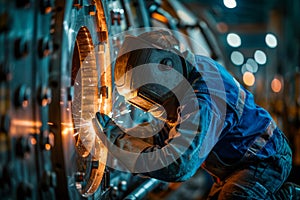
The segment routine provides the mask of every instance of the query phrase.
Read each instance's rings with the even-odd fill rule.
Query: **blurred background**
[[[212,183],[212,178],[201,169],[192,179],[183,183],[167,183],[135,175],[108,167],[106,163],[107,152],[91,129],[91,118],[96,111],[122,116],[119,121],[129,127],[146,120],[148,115],[131,107],[115,93],[112,72],[114,68],[113,61],[124,38],[119,35],[125,31],[133,31],[138,28],[158,27],[171,29],[188,36],[183,42],[188,48],[197,53],[199,44],[205,49],[210,57],[219,62],[254,95],[257,103],[268,110],[289,139],[293,150],[293,168],[289,180],[299,184],[300,170],[300,27],[297,21],[300,17],[300,2],[296,0],[281,1],[277,0],[91,0],[38,0],[0,0],[0,184],[0,199],[163,199],[204,199]],[[113,165],[122,167],[117,161]],[[133,120],[127,121],[128,117]]]

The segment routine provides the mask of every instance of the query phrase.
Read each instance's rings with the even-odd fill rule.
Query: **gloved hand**
[[[95,131],[97,135],[107,148],[110,153],[127,167],[131,172],[135,172],[135,165],[137,159],[144,149],[151,147],[153,145],[143,141],[142,139],[125,133],[121,128],[116,125],[110,117],[104,114],[97,112],[95,118],[92,120]]]
[[[113,144],[114,144],[117,138],[122,135],[125,134],[113,121],[110,117],[102,113],[97,112],[95,116],[95,119],[97,120],[93,120],[93,125],[96,132],[96,133],[99,137],[105,144],[107,138],[108,142],[109,141]],[[101,133],[103,133],[106,135],[106,139],[105,138]]]

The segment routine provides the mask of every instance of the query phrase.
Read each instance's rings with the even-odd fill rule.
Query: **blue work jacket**
[[[181,120],[170,129],[164,128],[161,132],[161,137],[156,146],[149,147],[143,152],[155,151],[158,149],[163,152],[160,156],[152,156],[150,164],[157,165],[165,162],[161,155],[166,157],[175,152],[179,151],[180,147],[172,144],[174,138],[179,139],[178,144],[185,146],[184,150],[176,160],[167,166],[157,170],[144,173],[145,175],[167,181],[183,181],[189,179],[202,165],[209,171],[214,167],[206,163],[206,159],[210,159],[210,163],[214,163],[212,159],[216,159],[223,164],[229,166],[232,164],[240,162],[246,155],[248,159],[264,159],[276,154],[276,142],[272,142],[276,137],[277,132],[273,133],[277,128],[269,113],[263,108],[259,106],[255,103],[253,95],[240,84],[235,79],[223,66],[209,58],[201,56],[195,56],[194,68],[189,77],[189,81],[197,100],[185,94],[183,101],[182,99],[179,113]],[[171,150],[164,150],[164,146],[173,146],[175,147]],[[181,126],[184,121],[188,122]]]

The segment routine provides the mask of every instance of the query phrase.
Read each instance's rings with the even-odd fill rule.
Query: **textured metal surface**
[[[50,128],[57,136],[54,142],[57,144],[53,150],[52,159],[57,174],[59,178],[58,183],[61,185],[56,188],[56,198],[71,199],[79,198],[80,194],[85,197],[96,195],[100,197],[102,192],[100,185],[104,171],[105,165],[106,153],[100,153],[100,141],[89,132],[89,127],[82,124],[82,121],[87,122],[89,117],[98,110],[98,106],[93,103],[98,101],[98,89],[103,82],[97,80],[101,72],[98,66],[103,63],[96,64],[96,51],[97,44],[101,43],[107,46],[107,29],[102,4],[91,1],[66,2],[57,2],[56,8],[60,8],[56,14],[55,23],[55,29],[53,37],[55,42],[56,51],[53,56],[52,67],[49,72],[50,76],[49,81],[53,88],[53,93],[56,98],[53,98],[53,108],[50,108],[49,115],[49,120],[53,124]],[[75,86],[77,82],[80,86],[78,94]],[[80,110],[74,109],[73,104],[78,104],[75,108],[79,106]],[[108,99],[106,103],[109,107]],[[99,158],[105,160],[101,162]],[[95,151],[92,155],[91,151]]]
[[[0,167],[2,174],[1,180],[3,185],[0,191],[1,197],[17,199],[18,198],[30,198],[34,199],[47,197],[51,199],[54,197],[54,188],[57,183],[56,178],[51,161],[51,151],[53,134],[49,132],[48,125],[48,105],[51,101],[51,89],[48,84],[48,72],[50,60],[50,55],[52,51],[51,26],[51,21],[53,14],[54,1],[0,1],[0,16],[1,20],[0,31],[0,45],[2,49],[0,50],[1,76],[0,87],[1,93],[0,97],[1,105],[1,152]]]
[[[47,1],[0,1],[0,43],[1,47],[0,58],[1,67],[0,74],[1,78],[0,85],[1,144],[0,161],[1,180],[2,186],[0,192],[1,197],[16,199],[24,198],[35,199],[75,199],[84,196],[101,195],[101,189],[100,185],[104,171],[105,163],[101,163],[95,156],[102,157],[105,161],[105,152],[94,156],[84,154],[77,150],[76,139],[73,135],[74,120],[72,114],[72,69],[72,58],[78,56],[80,57],[80,70],[90,69],[95,74],[90,74],[85,71],[83,76],[94,77],[94,88],[84,88],[85,95],[98,102],[98,88],[103,84],[111,90],[111,78],[106,78],[105,82],[96,80],[101,69],[96,66],[96,55],[102,56],[106,53],[108,58],[109,51],[100,53],[94,47],[101,43],[103,47],[108,45],[107,41],[108,35],[104,13],[104,9],[101,2],[84,1],[72,2],[45,0]],[[89,65],[82,67],[83,60],[90,53],[93,57]],[[90,109],[86,107],[90,102],[83,102],[83,110],[94,113],[99,107]],[[110,110],[109,97],[105,97],[106,110],[101,110],[107,112]],[[74,57],[75,43],[80,50]],[[77,179],[80,172],[84,175],[84,180]],[[99,142],[93,138],[94,142],[99,149]]]
[[[0,0],[0,151],[0,199],[120,199],[128,195],[146,180],[131,174],[108,168],[105,164],[107,155],[107,151],[98,138],[92,132],[89,122],[97,110],[108,114],[112,109],[112,58],[117,55],[118,49],[123,42],[122,37],[112,37],[119,33],[141,27],[150,27],[156,19],[150,19],[149,7],[156,2],[137,0],[75,0],[71,1],[61,0],[16,0],[12,1]],[[139,115],[139,120],[143,120]]]
[[[39,1],[29,0],[21,1],[17,0],[13,1],[0,0],[0,7],[0,78],[0,181],[1,185],[0,194],[3,199],[75,199],[88,198],[97,199],[112,196],[107,192],[111,189],[110,176],[115,177],[114,185],[118,185],[119,178],[118,171],[111,175],[105,166],[107,151],[96,136],[91,133],[90,127],[86,125],[97,110],[108,114],[112,108],[112,84],[110,56],[118,53],[110,48],[109,36],[134,27],[144,26],[137,20],[148,21],[132,14],[132,9],[139,9],[139,5],[133,6],[134,1],[99,1],[85,0],[63,1],[45,0]],[[118,46],[123,41],[114,41],[113,46]],[[146,13],[138,13],[146,17]]]

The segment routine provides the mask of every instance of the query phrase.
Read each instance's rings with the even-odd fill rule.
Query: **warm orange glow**
[[[163,23],[167,23],[168,21],[168,19],[162,15],[154,12],[153,14],[152,12],[152,18],[153,18]]]
[[[29,103],[29,101],[28,100],[24,100],[22,103],[22,107],[24,108],[28,107]]]
[[[64,127],[62,130],[62,135],[67,135],[71,133],[73,134],[73,127]]]
[[[245,72],[243,76],[243,80],[246,85],[249,86],[253,86],[255,82],[255,76],[250,72]]]
[[[45,150],[49,151],[51,149],[51,145],[49,144],[45,144]]]
[[[79,136],[79,131],[75,132],[73,135],[75,138],[78,134]]]
[[[12,122],[12,126],[18,126],[33,127],[41,127],[42,123],[39,121],[22,120],[18,119],[13,119]]]
[[[44,100],[43,98],[41,103],[43,107],[47,106],[48,104],[48,99],[45,98]]]
[[[226,23],[221,22],[217,24],[216,26],[217,30],[221,33],[224,33],[228,32],[228,27]]]
[[[91,11],[90,10],[89,15],[93,16],[97,13],[95,11]]]
[[[271,83],[271,88],[273,91],[273,92],[277,93],[281,91],[282,87],[282,83],[281,82],[278,78],[274,78]]]
[[[37,142],[35,138],[31,137],[30,141],[32,145],[36,145]]]
[[[68,128],[69,127],[73,127],[73,123],[71,122],[61,122],[61,125]]]
[[[28,133],[35,134],[40,134],[40,130],[42,123],[39,121],[24,120],[18,119],[12,119],[11,122],[11,126],[9,127],[9,131],[12,137],[13,136],[20,135]],[[29,142],[31,142],[30,139]]]
[[[52,132],[48,134],[50,135],[48,136],[49,138],[49,144],[52,146],[54,146],[54,134]]]
[[[49,6],[45,8],[44,13],[47,14],[51,12],[52,11],[52,7],[50,6]]]

